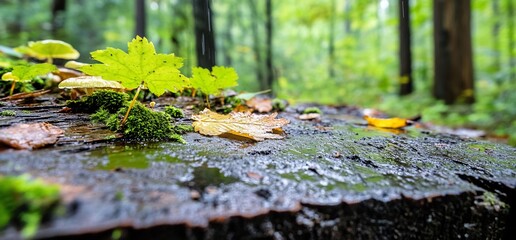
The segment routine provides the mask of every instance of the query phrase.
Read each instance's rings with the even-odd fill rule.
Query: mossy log
[[[51,97],[42,97],[36,103],[4,102],[0,110],[13,110],[17,115],[0,117],[0,128],[21,122],[48,122],[65,129],[65,135],[53,147],[32,151],[0,150],[0,175],[15,175],[26,173],[60,185],[66,213],[43,223],[35,238],[42,239],[143,239],[147,238],[158,239],[395,239],[509,239],[513,233],[509,223],[515,222],[516,149],[507,145],[437,133],[412,127],[396,132],[388,132],[366,126],[354,109],[319,106],[323,113],[319,121],[301,121],[296,118],[304,107],[290,108],[279,115],[292,121],[284,128],[286,139],[257,142],[249,142],[217,137],[207,137],[194,133],[185,134],[186,144],[174,142],[126,142],[101,125],[93,125],[86,114],[60,113],[63,104]],[[19,233],[13,226],[0,232],[0,239],[17,238]],[[156,107],[177,104],[173,99],[159,98]],[[188,111],[182,123],[188,123]]]

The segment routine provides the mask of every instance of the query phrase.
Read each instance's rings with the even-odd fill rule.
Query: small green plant
[[[286,108],[288,104],[287,100],[276,98],[272,100],[273,109],[277,111],[284,111]]]
[[[158,96],[162,95],[167,90],[173,92],[177,92],[188,86],[188,79],[179,70],[183,65],[183,60],[173,54],[157,54],[153,44],[145,38],[138,36],[128,43],[128,51],[127,53],[119,49],[113,48],[109,48],[102,50],[98,50],[91,53],[92,58],[102,63],[99,64],[92,64],[83,66],[78,68],[85,73],[94,76],[101,76],[105,79],[119,81],[126,89],[137,89],[124,117],[120,124],[125,124],[134,105],[141,89],[147,87],[149,91]]]
[[[303,114],[307,114],[314,113],[320,114],[323,112],[317,107],[308,107],[303,110]]]
[[[164,112],[169,115],[173,118],[184,118],[185,116],[183,112],[180,108],[177,108],[173,106],[166,106]]]
[[[59,187],[45,183],[40,180],[33,179],[27,175],[21,175],[19,176],[0,176],[0,230],[11,223],[16,224],[20,224],[23,226],[21,234],[25,238],[31,238],[36,232],[40,223],[45,217],[49,215],[56,206],[59,201]]]
[[[29,82],[33,79],[38,76],[44,75],[57,70],[57,69],[54,65],[46,63],[40,64],[18,65],[13,67],[11,72],[4,73],[2,76],[2,80],[7,81],[12,81],[12,85],[10,89],[10,95],[12,95],[17,82]]]
[[[106,112],[93,115],[100,120],[105,120],[105,124],[113,131],[119,131],[123,133],[125,137],[134,139],[149,140],[171,139],[178,140],[180,143],[185,141],[175,132],[170,122],[172,118],[167,114],[160,111],[154,111],[146,107],[138,101],[133,105],[133,109],[127,118],[127,123],[121,126],[122,117],[127,111],[127,107],[121,108],[116,114],[110,114],[106,119]]]
[[[9,117],[16,116],[16,112],[13,110],[4,110],[0,112],[0,116]]]
[[[238,76],[236,72],[233,68],[227,67],[218,66],[214,66],[211,72],[207,69],[196,67],[192,68],[192,77],[190,81],[191,87],[195,89],[198,89],[205,94],[207,104],[210,109],[209,96],[210,94],[217,95],[225,88],[233,87],[238,85],[237,80],[238,80]]]

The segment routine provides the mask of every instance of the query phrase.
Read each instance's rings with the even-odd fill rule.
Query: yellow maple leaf
[[[284,136],[272,133],[279,129],[290,122],[286,119],[281,118],[276,120],[277,112],[270,115],[260,115],[243,112],[233,112],[228,115],[224,115],[213,112],[206,108],[197,115],[192,115],[194,130],[204,135],[216,136],[223,134],[229,134],[241,137],[252,139],[257,141],[261,141],[265,139],[280,139]]]
[[[389,118],[385,119],[370,117],[366,115],[365,114],[364,119],[368,122],[368,126],[369,125],[381,128],[391,128],[395,129],[400,128],[407,126],[407,120],[402,118]]]

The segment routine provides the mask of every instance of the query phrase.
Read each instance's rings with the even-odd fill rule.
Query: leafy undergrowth
[[[58,204],[59,200],[59,188],[53,185],[49,185],[38,179],[32,179],[27,175],[22,175],[18,176],[0,176],[0,230],[11,224],[22,229],[22,237],[29,238],[35,234],[39,225],[44,219],[49,217]]]
[[[378,104],[377,107],[392,115],[403,117],[412,117],[421,114],[423,122],[429,122],[438,125],[443,125],[453,127],[464,127],[476,129],[481,129],[487,131],[489,135],[503,138],[507,138],[510,145],[516,146],[516,108],[514,108],[514,102],[516,102],[516,97],[508,86],[499,86],[495,87],[485,87],[476,97],[476,102],[472,105],[447,105],[443,102],[432,98],[429,94],[421,93],[415,93],[406,97],[389,96],[384,98],[382,103]]]

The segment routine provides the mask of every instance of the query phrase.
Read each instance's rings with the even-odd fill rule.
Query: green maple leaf
[[[14,66],[12,71],[2,75],[2,80],[11,81],[27,82],[38,76],[44,75],[50,72],[58,70],[54,65],[46,63],[41,64],[25,65],[20,65]]]
[[[103,64],[92,64],[80,67],[80,70],[89,75],[96,76],[100,76],[107,80],[119,81],[125,88],[132,89],[136,88],[143,84],[154,94],[158,96],[162,95],[167,90],[173,92],[177,92],[188,86],[188,78],[181,74],[179,70],[183,65],[183,60],[173,54],[157,54],[155,50],[154,45],[145,38],[138,36],[128,43],[128,54],[121,49],[111,48],[107,48],[103,50],[98,50],[91,53],[92,58]]]
[[[207,69],[196,67],[192,68],[192,76],[190,84],[192,85],[192,87],[200,89],[203,93],[208,94],[218,95],[225,88],[236,86],[238,85],[237,80],[238,80],[238,76],[234,69],[230,67],[214,66],[211,72]]]

